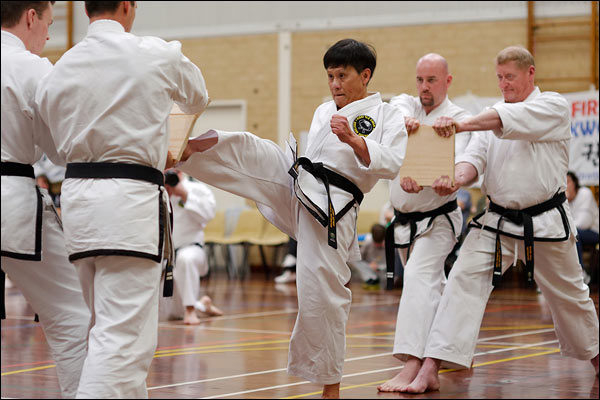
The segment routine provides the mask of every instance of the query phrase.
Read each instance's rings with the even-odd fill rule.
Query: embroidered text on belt
[[[489,207],[489,211],[494,212],[500,215],[497,225],[495,246],[494,267],[492,284],[496,287],[500,284],[502,273],[502,254],[500,238],[500,228],[502,220],[505,218],[517,225],[523,226],[524,231],[523,236],[525,248],[525,267],[529,282],[533,281],[534,257],[534,244],[533,217],[555,208],[560,208],[566,199],[565,193],[561,192],[556,194],[550,199],[542,203],[520,210],[504,208],[495,203],[490,199]]]
[[[131,179],[149,182],[164,187],[164,175],[160,170],[147,166],[136,164],[120,163],[98,162],[90,162],[88,163],[68,163],[65,175],[65,179],[70,178],[97,179]],[[171,229],[171,222],[170,218],[165,218],[168,231],[166,235],[167,238],[168,254],[163,293],[163,297],[170,297],[173,293],[173,273],[174,251],[170,233]]]
[[[328,212],[326,213],[313,203],[311,202],[316,211],[307,206],[305,207],[323,227],[327,227],[328,231],[328,245],[337,250],[336,223],[356,204],[360,204],[365,196],[355,184],[343,176],[327,168],[321,163],[312,163],[307,157],[301,157],[297,159],[288,172],[296,181],[298,174],[297,168],[300,166],[316,178],[320,179],[323,183],[326,189],[328,206]],[[336,213],[331,200],[330,189],[330,185],[334,185],[351,194],[354,198],[340,212]]]
[[[440,215],[445,215],[454,231],[454,227],[447,215],[458,207],[456,199],[449,202],[433,210],[425,212],[419,212],[403,213],[394,209],[394,218],[386,228],[385,237],[385,244],[386,264],[387,290],[393,289],[394,283],[395,255],[395,249],[402,246],[395,244],[394,229],[397,224],[403,225],[410,224],[410,231],[409,242],[407,250],[406,260],[408,260],[410,254],[410,250],[415,239],[417,227],[417,222],[429,217],[434,218]]]

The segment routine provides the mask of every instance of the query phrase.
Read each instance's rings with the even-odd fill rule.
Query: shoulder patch
[[[353,128],[354,132],[360,136],[366,137],[373,131],[376,125],[374,120],[370,117],[366,115],[359,115],[354,119],[353,124]]]

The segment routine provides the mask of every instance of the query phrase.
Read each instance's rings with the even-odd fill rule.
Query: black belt
[[[387,280],[387,290],[393,289],[394,283],[395,256],[394,252],[397,247],[404,247],[401,245],[396,245],[395,240],[394,231],[397,224],[403,225],[410,224],[410,237],[407,251],[406,260],[408,260],[410,254],[410,250],[416,235],[417,222],[430,217],[432,222],[434,218],[440,215],[446,215],[454,232],[454,226],[446,214],[455,210],[458,206],[456,200],[453,200],[433,210],[425,212],[419,212],[403,213],[394,209],[394,218],[391,223],[387,226],[385,234],[385,244],[386,262],[387,270],[386,274]]]
[[[523,226],[524,232],[523,237],[525,248],[525,267],[529,282],[533,281],[534,257],[534,234],[532,217],[536,216],[555,208],[559,208],[566,201],[566,196],[564,192],[556,194],[550,199],[534,206],[519,210],[505,208],[495,203],[490,199],[488,210],[496,213],[500,215],[497,226],[496,235],[493,278],[492,283],[495,287],[499,285],[501,281],[502,271],[502,253],[500,239],[500,227],[501,223],[505,218],[517,225]]]
[[[150,167],[138,164],[120,163],[98,162],[91,162],[87,163],[68,163],[65,175],[65,179],[70,178],[97,179],[131,179],[149,182],[160,186],[164,186],[164,175],[160,170]],[[163,297],[171,297],[173,293],[173,269],[172,260],[168,260],[166,265],[165,280],[163,291]]]
[[[32,166],[28,164],[17,163],[13,162],[1,162],[1,176],[18,176],[27,177],[35,179],[34,170]]]
[[[343,176],[327,168],[321,163],[312,163],[307,157],[301,157],[297,159],[288,172],[296,181],[298,174],[297,170],[299,165],[316,178],[320,179],[323,183],[327,192],[328,212],[326,213],[308,199],[312,205],[318,212],[305,205],[305,207],[323,227],[328,227],[328,245],[337,250],[336,224],[352,207],[356,202],[359,206],[365,196],[355,184]],[[334,185],[351,194],[354,198],[340,212],[336,214],[331,200],[330,189],[330,185]]]
[[[164,175],[160,170],[146,166],[137,164],[119,163],[97,162],[91,162],[89,163],[68,163],[65,175],[65,179],[70,178],[81,178],[108,179],[112,178],[123,179],[134,179],[149,182],[160,186],[164,186]]]

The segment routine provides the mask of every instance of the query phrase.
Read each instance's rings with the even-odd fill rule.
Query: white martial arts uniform
[[[87,37],[63,55],[51,73],[41,82],[36,94],[36,99],[41,115],[50,128],[59,154],[67,160],[67,174],[62,186],[63,219],[67,252],[78,268],[85,298],[92,310],[94,322],[89,335],[89,350],[82,374],[78,397],[148,397],[145,381],[157,342],[158,298],[163,253],[170,242],[168,215],[168,195],[161,182],[168,148],[168,119],[174,100],[185,113],[199,113],[206,107],[208,99],[203,76],[198,68],[181,53],[181,43],[174,41],[168,43],[156,37],[138,37],[125,31],[121,24],[112,20],[99,20],[90,24]],[[128,164],[151,173],[154,183],[139,179],[116,178],[114,174],[102,179],[94,178],[70,177],[69,172],[74,162],[89,167],[98,162]],[[94,174],[102,170],[93,165]]]
[[[200,291],[200,279],[208,273],[209,266],[204,248],[204,229],[209,221],[214,218],[216,211],[216,200],[210,188],[201,182],[190,180],[186,178],[181,181],[188,194],[186,202],[181,204],[181,198],[174,195],[170,198],[173,212],[173,243],[176,250],[176,259],[173,272],[174,278],[174,296],[161,298],[161,315],[168,319],[180,319],[184,317],[185,306],[194,306],[199,299]]]
[[[56,163],[65,164],[56,154],[56,150],[48,129],[39,120],[33,101],[36,88],[40,79],[53,68],[51,63],[26,50],[24,43],[15,35],[2,30],[1,35],[1,95],[2,99],[1,118],[1,154],[2,166],[1,189],[1,256],[2,269],[18,287],[39,317],[53,358],[57,365],[57,372],[63,398],[74,398],[76,393],[86,352],[90,312],[84,301],[76,270],[67,258],[61,224],[48,191],[37,187],[33,177],[5,176],[6,162],[24,164],[30,166],[38,160],[44,150]]]
[[[452,211],[435,217],[429,217],[416,222],[416,232],[407,262],[408,247],[410,243],[410,224],[395,224],[395,243],[401,246],[399,253],[404,266],[403,287],[397,318],[393,353],[395,357],[405,361],[409,355],[422,359],[430,328],[439,302],[446,279],[444,270],[445,260],[455,245],[462,228],[462,215],[459,207]],[[425,212],[432,211],[456,199],[457,193],[446,196],[438,196],[429,185],[418,193],[406,193],[400,185],[401,173],[390,183],[390,201],[394,208],[402,213]],[[422,124],[432,126],[437,118],[443,116],[451,117],[459,121],[469,117],[469,113],[454,104],[446,97],[442,103],[427,115],[418,97],[402,94],[391,99],[390,104],[399,108],[403,115],[417,119]],[[462,132],[455,136],[455,156],[462,154],[470,138],[471,132]]]
[[[181,169],[199,179],[223,189],[256,201],[259,209],[273,224],[298,241],[297,282],[299,309],[290,344],[288,373],[320,384],[333,384],[341,381],[345,347],[345,329],[351,301],[351,291],[343,285],[350,280],[350,270],[345,262],[360,259],[356,230],[356,218],[359,207],[355,205],[337,224],[337,250],[327,244],[328,232],[297,199],[309,199],[322,209],[327,210],[327,199],[324,186],[301,167],[295,184],[288,171],[295,160],[290,152],[286,154],[273,142],[259,138],[247,132],[236,133],[209,131],[202,138],[218,137],[218,143],[205,152],[193,154]],[[397,174],[405,154],[407,137],[403,117],[397,110],[381,100],[380,94],[376,93],[337,110],[333,101],[326,102],[317,108],[309,131],[306,155],[314,164],[320,162],[353,182],[364,193],[369,192],[379,179],[391,179]],[[364,139],[369,151],[371,162],[368,168],[358,159],[351,147],[341,141],[331,132],[330,121],[334,113],[347,117],[350,127],[366,121],[371,122],[362,126],[373,129]],[[337,214],[353,197],[341,189],[331,186],[332,201]]]
[[[506,208],[521,210],[542,203],[565,189],[568,164],[568,146],[571,135],[568,103],[562,96],[553,92],[542,92],[536,87],[523,102],[515,103],[500,102],[493,106],[502,120],[503,128],[492,133],[474,133],[465,154],[455,162],[468,162],[475,166],[479,175],[485,172],[482,188],[494,203]],[[562,204],[562,210],[555,208],[533,217],[535,266],[534,271],[535,280],[550,307],[562,355],[588,361],[598,354],[598,317],[578,262],[575,244],[575,229],[566,199]],[[443,360],[456,367],[470,367],[486,304],[492,289],[492,276],[496,233],[490,231],[496,229],[499,215],[491,211],[474,220],[452,269],[431,329],[424,356]],[[524,254],[523,228],[504,218],[501,228],[502,272],[506,270],[517,257]]]

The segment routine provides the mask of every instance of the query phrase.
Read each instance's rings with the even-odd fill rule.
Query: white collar
[[[125,32],[124,27],[118,22],[114,20],[106,19],[102,19],[93,22],[89,25],[87,34],[90,35],[99,32]]]
[[[3,30],[1,32],[1,43],[7,45],[18,47],[23,49],[26,50],[26,47],[23,41],[17,36],[10,32]]]

